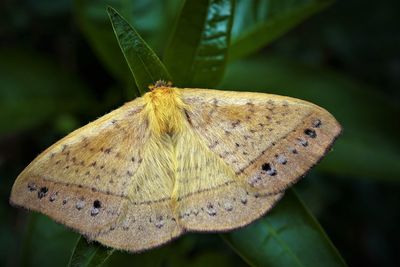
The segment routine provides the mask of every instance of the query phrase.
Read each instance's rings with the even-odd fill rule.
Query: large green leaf
[[[223,235],[224,238],[242,258],[246,260],[251,266],[287,267],[312,267],[323,266],[327,267],[342,266],[347,266],[336,249],[328,238],[319,224],[292,190],[288,190],[285,196],[271,212],[261,219],[254,223],[244,228]]]
[[[124,17],[141,35],[152,47],[160,48],[160,45],[164,44],[167,37],[170,22],[175,14],[178,6],[181,1],[145,0],[125,1],[127,0],[75,0],[75,13],[80,27],[89,43],[105,66],[114,76],[122,82],[129,84],[133,82],[132,76],[121,52],[112,30],[106,10],[106,6],[110,5],[119,10]]]
[[[46,216],[36,213],[32,213],[29,217],[28,227],[22,243],[22,249],[19,261],[19,266],[42,266],[46,267],[57,266],[66,266],[68,262],[69,253],[78,235],[70,231],[61,225],[58,224]]]
[[[353,81],[347,77],[331,71],[318,69],[299,64],[295,64],[280,57],[270,56],[266,58],[261,58],[242,61],[231,65],[224,80],[222,87],[226,89],[233,89],[251,91],[258,91],[291,96],[310,101],[325,108],[333,114],[343,126],[343,134],[333,147],[334,153],[330,153],[326,159],[318,165],[319,169],[342,175],[347,175],[355,177],[367,177],[375,179],[399,180],[400,174],[400,164],[399,142],[396,135],[400,129],[398,124],[392,122],[399,120],[399,110],[378,93],[367,86]]]
[[[238,0],[232,32],[232,45],[229,52],[229,60],[237,59],[253,53],[278,38],[289,30],[303,21],[313,14],[323,9],[332,3],[334,0],[260,0],[254,1]]]
[[[1,83],[0,92],[0,134],[8,133],[19,130],[24,130],[44,122],[54,120],[57,116],[86,108],[92,104],[91,98],[83,85],[76,77],[65,72],[58,66],[49,60],[34,53],[21,49],[2,49],[0,52],[0,79]]]
[[[149,86],[160,80],[168,81],[172,81],[172,80],[167,70],[157,56],[136,31],[115,9],[108,7],[107,9],[117,39],[124,56],[133,75],[139,91],[142,95],[147,91]]]
[[[86,239],[80,236],[71,256],[68,267],[98,267],[103,266],[114,252],[114,249],[108,249],[102,246],[97,243],[91,242],[93,243],[88,243]]]
[[[227,59],[227,54],[230,41],[230,35],[232,24],[234,8],[234,0],[187,0],[183,7],[176,25],[174,32],[166,49],[164,60],[166,65],[174,78],[174,84],[183,87],[199,87],[212,88],[216,86],[223,76]]]

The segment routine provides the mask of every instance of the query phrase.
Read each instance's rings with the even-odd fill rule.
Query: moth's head
[[[156,88],[168,87],[172,87],[172,82],[170,81],[169,81],[160,80],[156,81],[156,83],[149,86],[149,90],[152,91],[158,89]]]
[[[168,82],[163,80],[158,80],[156,83],[149,86],[149,92],[145,94],[145,98],[150,101],[153,102],[168,102],[168,99],[164,99],[167,98],[174,98],[176,94],[176,88],[172,87],[172,82]]]

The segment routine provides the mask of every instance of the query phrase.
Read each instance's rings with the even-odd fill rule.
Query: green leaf
[[[335,1],[331,0],[261,0],[255,1],[239,0],[236,8],[235,19],[232,31],[232,42],[229,54],[229,60],[232,60],[244,57],[258,50],[279,37],[315,13],[322,10]]]
[[[358,131],[351,126],[346,124],[344,127],[344,133],[338,140],[329,156],[318,165],[318,169],[334,174],[345,176],[367,179],[393,181],[400,182],[400,155],[399,151],[400,146],[397,140],[391,140],[386,134],[377,132],[369,132],[365,130]]]
[[[181,0],[170,1],[158,0],[137,0],[133,1],[117,0],[74,0],[74,12],[81,30],[101,62],[118,80],[126,84],[134,84],[129,68],[125,63],[125,60],[115,39],[105,7],[109,5],[120,10],[122,15],[141,35],[151,46],[160,49],[161,45],[164,45],[172,19],[175,15],[177,8]]]
[[[288,190],[285,196],[271,212],[256,222],[244,228],[222,235],[231,247],[251,266],[287,267],[304,266],[310,267],[317,266],[346,266],[344,261],[319,224],[302,203],[293,190]]]
[[[67,73],[59,66],[47,59],[25,49],[0,49],[0,79],[1,83],[0,92],[0,134],[6,134],[14,131],[25,130],[48,121],[54,121],[57,116],[74,112],[85,109],[91,110],[89,106],[93,104],[91,96],[78,78]]]
[[[70,251],[78,235],[44,215],[35,213],[29,215],[29,219],[26,232],[22,244],[21,258],[16,260],[20,262],[19,266],[41,266],[45,267],[58,266],[63,266],[67,265]]]
[[[174,82],[177,86],[213,88],[217,85],[223,76],[227,59],[227,54],[230,41],[230,34],[233,20],[234,4],[234,0],[187,0],[183,7],[172,36],[165,52],[164,62],[174,78]]]
[[[167,70],[157,56],[135,30],[115,9],[108,7],[107,11],[113,26],[114,32],[117,38],[118,42],[130,69],[135,79],[139,91],[142,95],[147,91],[149,86],[159,80],[172,81],[172,80]]]
[[[271,93],[290,96],[310,101],[325,108],[334,115],[343,126],[343,132],[334,146],[332,152],[316,167],[320,170],[344,176],[369,178],[383,180],[399,181],[400,173],[400,167],[399,141],[396,135],[400,129],[397,124],[392,122],[399,120],[399,111],[386,99],[375,90],[366,85],[358,83],[341,74],[331,71],[294,63],[281,57],[271,55],[267,58],[260,57],[237,62],[228,68],[222,88]]]
[[[116,249],[106,248],[95,242],[89,243],[81,236],[80,236],[74,249],[69,262],[68,267],[99,267],[104,265],[108,260],[115,250]]]

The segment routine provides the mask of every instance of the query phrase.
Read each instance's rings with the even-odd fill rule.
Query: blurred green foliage
[[[75,247],[71,266],[96,266],[93,256],[103,260],[109,251],[95,244],[88,244],[74,233],[39,214],[30,214],[8,206],[8,196],[15,177],[38,153],[67,133],[138,95],[143,83],[136,84],[116,40],[106,12],[106,4],[116,8],[164,62],[173,80],[185,86],[207,86],[235,90],[259,91],[287,95],[309,100],[331,111],[343,125],[344,132],[332,151],[304,181],[294,187],[313,213],[350,266],[397,266],[400,234],[398,229],[400,196],[400,147],[398,138],[400,107],[400,62],[398,30],[399,2],[394,0],[376,1],[280,0],[229,1],[225,0],[202,1],[120,0],[101,1],[87,0],[66,1],[26,0],[21,2],[6,1],[0,5],[0,198],[0,266],[66,266]],[[313,217],[294,193],[290,192],[273,211],[263,219],[245,228],[223,236],[227,244],[216,234],[190,234],[162,247],[136,255],[116,251],[108,258],[107,265],[174,266],[244,266],[248,263],[255,266],[317,266],[323,262],[332,266],[340,266],[344,263]],[[188,21],[200,26],[191,28]],[[199,76],[199,71],[206,71],[207,75]]]

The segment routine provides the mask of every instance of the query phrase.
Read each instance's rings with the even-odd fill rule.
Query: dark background
[[[256,89],[312,100],[331,111],[344,126],[344,134],[326,160],[304,180],[294,187],[319,221],[349,266],[398,266],[400,205],[399,105],[400,101],[400,34],[399,30],[400,2],[396,0],[349,0],[338,1],[320,13],[313,16],[255,54],[229,65],[221,88]],[[78,21],[77,5],[68,1],[33,0],[17,1],[5,0],[0,3],[0,229],[0,266],[31,265],[52,266],[65,265],[78,236],[41,215],[35,215],[10,207],[8,203],[9,193],[15,178],[41,151],[72,130],[107,112],[133,97],[133,85],[117,78],[93,49]],[[180,263],[202,266],[207,263],[222,266],[241,266],[245,263],[222,242],[218,235],[190,235],[172,243],[172,249],[163,252],[169,257],[184,258]],[[176,16],[178,3],[165,11],[153,1],[137,1],[137,19],[135,27],[160,55],[172,20]],[[142,254],[137,257],[122,253],[114,259],[115,263],[148,265],[153,254]],[[105,12],[104,5],[90,12]]]

